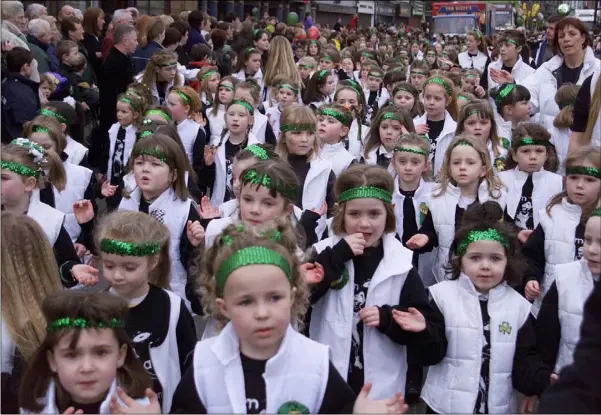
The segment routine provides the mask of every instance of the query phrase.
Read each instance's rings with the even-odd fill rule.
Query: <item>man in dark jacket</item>
[[[32,120],[37,114],[40,109],[39,84],[29,79],[34,69],[33,66],[34,56],[29,50],[19,47],[15,47],[6,54],[6,62],[8,71],[8,75],[2,87],[2,104],[1,109],[2,117],[2,143],[8,143],[14,139],[22,136],[23,124],[28,121]]]
[[[204,18],[203,13],[197,10],[192,10],[188,16],[188,22],[190,27],[189,32],[188,38],[186,47],[189,54],[192,48],[196,44],[208,44],[206,40],[201,33],[201,28]]]
[[[52,36],[50,23],[42,19],[34,19],[29,22],[27,39],[30,49],[38,63],[38,69],[39,73],[54,72],[57,68],[54,61],[50,58],[48,50],[49,49]]]

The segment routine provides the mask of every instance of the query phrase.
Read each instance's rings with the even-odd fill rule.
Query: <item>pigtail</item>
[[[571,128],[573,121],[573,109],[580,87],[579,85],[563,85],[557,92],[555,96],[555,101],[560,108],[560,112],[555,118],[553,124],[556,128]]]
[[[63,191],[65,189],[66,181],[66,173],[61,159],[59,155],[53,151],[49,150],[45,150],[44,158],[40,166],[40,173],[43,173],[43,167],[48,167],[48,175],[40,175],[40,180],[38,181],[40,188],[44,188],[44,179],[51,183],[59,192]]]

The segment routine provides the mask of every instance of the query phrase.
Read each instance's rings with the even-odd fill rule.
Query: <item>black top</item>
[[[543,361],[548,368],[553,371],[556,363],[561,336],[561,327],[559,319],[558,306],[558,292],[556,282],[554,282],[544,297],[537,317],[536,326],[537,343],[540,355]]]
[[[225,143],[225,153],[226,169],[225,192],[223,202],[226,202],[230,200],[235,198],[233,190],[233,162],[236,156],[247,144],[247,140],[239,144],[232,144],[229,139]]]
[[[132,63],[130,58],[122,53],[113,46],[109,52],[101,68],[101,74],[98,78],[100,97],[100,128],[106,131],[117,121],[116,114],[116,104],[118,95],[125,92],[129,84],[133,82],[134,72]]]
[[[579,90],[573,109],[573,123],[571,129],[574,132],[584,133],[585,132],[589,116],[589,109],[591,101],[591,96],[590,91],[591,89],[592,75],[584,81]]]
[[[432,251],[432,249],[438,246],[438,236],[434,227],[432,215],[429,209],[418,232],[419,233],[426,235],[429,239],[425,246],[421,248],[415,249],[414,252],[420,254]],[[456,205],[455,212],[455,231],[457,231],[461,225],[462,217],[466,209],[462,208],[458,205]]]
[[[430,156],[430,162],[433,164],[435,160],[436,154],[437,141],[444,127],[445,119],[439,121],[435,121],[427,120],[427,125],[429,129],[427,136],[430,142],[430,148],[429,152]],[[444,157],[444,153],[443,155],[439,155],[439,157]]]
[[[583,64],[576,68],[569,68],[564,61],[560,68],[561,76],[561,85],[558,85],[558,88],[564,85],[568,84],[572,84],[576,85],[580,76],[581,70],[582,72]]]

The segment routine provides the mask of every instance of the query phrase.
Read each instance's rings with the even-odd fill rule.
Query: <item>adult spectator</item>
[[[601,72],[598,70],[583,82],[576,99],[573,109],[573,123],[571,129],[572,133],[570,137],[569,152],[574,151],[583,146],[590,145],[601,146]]]
[[[349,25],[349,29],[352,30],[356,30],[359,19],[358,13],[357,14],[356,12],[350,20]]]
[[[56,49],[56,46],[62,37],[59,30],[58,30],[56,17],[50,15],[40,16],[41,20],[48,22],[51,28],[51,37],[50,44],[47,50],[47,52],[51,61],[51,66],[57,69],[60,63],[55,53]]]
[[[241,23],[240,18],[237,13],[231,11],[226,14],[224,21],[230,23],[232,27],[233,31],[237,31],[239,28]]]
[[[132,57],[134,68],[136,74],[142,72],[153,54],[158,50],[163,49],[162,43],[165,37],[165,23],[161,19],[157,19],[151,21],[147,28],[143,37],[147,43],[140,43]]]
[[[135,75],[130,57],[135,51],[138,46],[136,32],[133,26],[121,24],[116,26],[113,32],[113,38],[114,44],[101,68],[101,75],[99,79],[100,101],[100,124],[92,140],[90,163],[103,171],[107,166],[99,166],[97,161],[105,159],[104,152],[108,150],[107,143],[108,137],[107,132],[111,125],[117,121],[116,114],[116,104],[118,95],[125,92],[128,85],[132,83]]]
[[[554,51],[553,40],[554,42],[555,26],[563,17],[559,15],[551,15],[547,21],[545,39],[541,43],[539,47],[536,52],[535,58],[536,68],[540,67],[544,63],[548,61],[555,55]]]
[[[2,41],[8,41],[15,47],[22,47],[26,49],[29,49],[26,36],[24,33],[27,28],[27,19],[25,16],[23,5],[20,1],[4,1],[1,3],[2,15],[2,22],[1,26],[2,32]]]
[[[26,16],[29,20],[37,19],[43,16],[47,16],[48,15],[46,6],[40,4],[34,3],[27,5],[26,14],[25,12]]]
[[[82,25],[84,30],[83,40],[82,43],[87,52],[88,60],[91,65],[97,79],[99,76],[102,64],[102,55],[101,50],[100,37],[104,24],[104,13],[102,9],[94,7],[88,7],[84,13]]]
[[[227,39],[227,34],[224,30],[218,29],[214,29],[211,34],[211,39],[213,46],[213,57],[218,69],[221,76],[222,77],[230,75],[232,72],[232,67],[231,60],[225,48]]]
[[[341,21],[342,21],[341,17],[338,17],[334,26],[333,30],[339,32],[341,32],[342,25]]]
[[[52,33],[50,24],[46,21],[41,19],[32,19],[28,25],[28,33],[27,38],[30,50],[38,63],[38,69],[39,73],[52,72],[57,70],[58,66],[55,66],[49,55],[48,50],[50,46],[52,38]]]
[[[63,5],[65,6],[62,6],[57,15],[58,19],[59,26],[62,26],[63,21],[68,18],[75,17],[75,9],[71,6],[67,4]]]
[[[228,41],[232,41],[234,33],[233,26],[231,23],[222,21],[218,23],[217,28],[226,32]]]
[[[126,9],[132,16],[134,24],[135,22],[138,18],[140,15],[140,14],[139,10],[135,7],[131,6],[133,7],[129,7]]]
[[[134,20],[132,14],[127,10],[123,9],[119,9],[114,12],[112,21],[113,27],[113,31],[107,31],[107,33],[103,40],[101,53],[104,59],[106,59],[114,43],[113,38],[113,34],[114,28],[118,25],[131,25],[133,28]]]
[[[188,16],[189,32],[188,40],[186,46],[187,52],[190,53],[192,47],[197,44],[203,44],[208,45],[208,43],[204,37],[201,33],[201,26],[203,25],[204,17],[203,12],[196,10],[192,10]]]
[[[173,23],[170,27],[175,29],[179,31],[181,35],[180,44],[175,50],[178,55],[178,62],[182,65],[187,66],[190,61],[189,55],[187,51],[186,47],[188,40],[190,26],[188,25],[187,20],[181,20]]]
[[[165,30],[164,40],[163,38],[162,47],[165,49],[172,52],[176,52],[179,46],[182,39],[181,33],[177,29],[170,27]]]
[[[81,75],[81,80],[88,83],[90,85],[96,84],[96,78],[88,56],[88,52],[83,43],[84,35],[84,30],[80,21],[74,16],[64,18],[61,25],[61,33],[64,40],[70,40],[74,42],[78,45],[79,51],[86,59],[86,67],[82,76]]]

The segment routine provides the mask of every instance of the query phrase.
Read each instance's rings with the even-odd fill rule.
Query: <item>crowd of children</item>
[[[178,69],[176,53],[161,50],[152,55],[136,82],[116,98],[116,123],[108,129],[108,147],[102,167],[91,166],[71,105],[50,100],[13,129],[20,136],[2,147],[2,410],[42,413],[402,413],[422,398],[429,413],[511,413],[531,407],[572,361],[586,299],[599,282],[601,249],[601,149],[594,136],[590,145],[568,152],[571,111],[578,88],[570,84],[557,90],[559,111],[551,131],[530,119],[530,91],[519,83],[534,72],[520,53],[526,48],[523,33],[508,30],[498,41],[500,58],[491,63],[485,37],[478,31],[468,32],[465,52],[439,45],[426,48],[416,39],[354,36],[343,51],[335,34],[331,43],[273,36],[258,26],[252,33],[252,45],[242,48],[230,75],[220,67],[202,64],[193,83]],[[18,49],[7,56],[10,70],[26,77],[32,58]],[[60,46],[62,65],[76,66],[77,52],[67,43]],[[85,294],[77,289],[98,284],[100,270],[108,290]],[[596,122],[601,91],[591,89],[592,123]],[[202,316],[208,323],[199,342],[193,316]],[[516,83],[497,83],[500,72],[510,70]],[[99,213],[98,199],[106,200],[106,212]],[[54,80],[42,77],[51,91]]]

